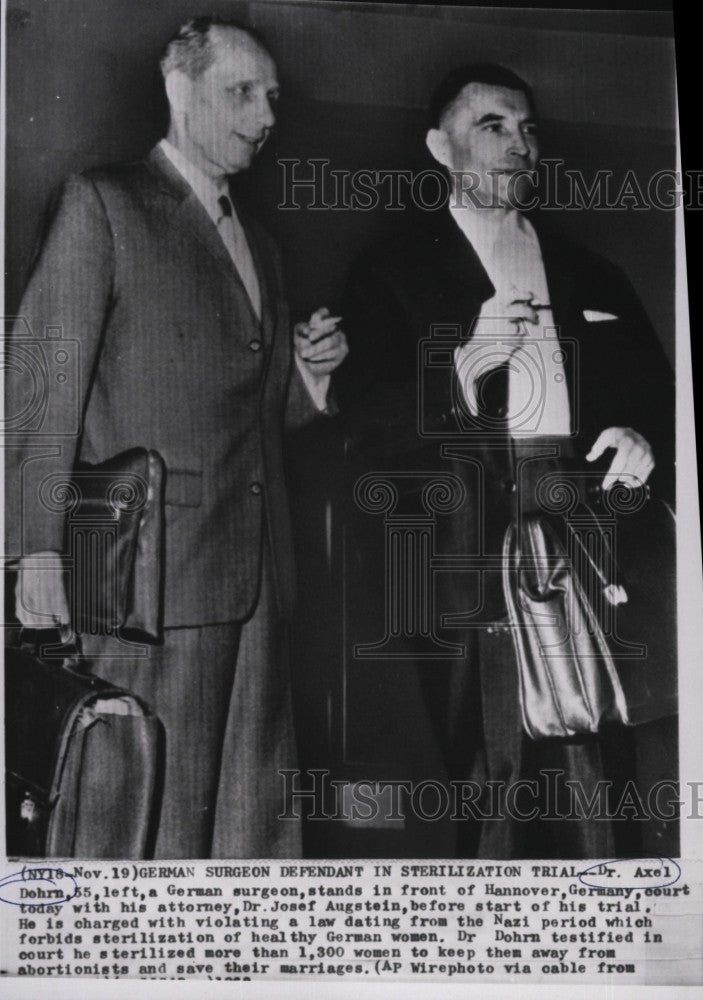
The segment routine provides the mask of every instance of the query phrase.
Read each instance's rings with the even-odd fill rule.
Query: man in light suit
[[[62,574],[65,516],[42,505],[39,487],[50,473],[70,474],[77,460],[98,464],[134,446],[156,449],[166,465],[163,643],[150,648],[148,659],[138,659],[114,636],[85,636],[82,642],[96,673],[146,699],[165,725],[165,775],[155,849],[156,857],[298,856],[301,835],[296,823],[276,819],[282,810],[280,769],[296,766],[284,627],[293,605],[293,573],[289,517],[282,462],[284,417],[291,427],[315,418],[325,408],[329,374],[346,355],[345,337],[323,309],[295,330],[295,365],[279,256],[269,236],[233,202],[228,178],[250,166],[274,125],[279,86],[274,60],[253,33],[228,22],[199,18],[185,25],[164,52],[162,68],[170,110],[169,135],[141,162],[86,172],[65,182],[19,311],[38,338],[49,325],[77,344],[74,385],[50,384],[41,436],[28,433],[14,443],[8,469],[8,556],[20,557],[16,614],[25,626],[71,625]],[[21,414],[33,388],[20,374],[7,383],[8,414]],[[72,432],[76,400],[81,417],[78,433]],[[22,328],[18,326],[11,349],[21,347]]]
[[[589,792],[617,756],[629,752],[623,732],[614,733],[615,748],[596,738],[532,742],[522,733],[516,666],[501,583],[500,558],[506,526],[534,503],[534,486],[542,474],[575,463],[585,470],[603,456],[602,485],[645,483],[657,462],[658,490],[670,490],[673,465],[673,382],[670,368],[646,315],[624,275],[609,262],[559,236],[517,209],[525,196],[518,177],[536,168],[538,155],[534,103],[529,85],[507,69],[487,64],[462,67],[449,74],[434,93],[426,142],[432,157],[450,173],[450,205],[418,222],[410,233],[368,249],[353,266],[343,309],[351,354],[335,376],[352,443],[361,452],[372,444],[372,468],[451,471],[465,483],[466,501],[455,514],[438,518],[438,551],[448,557],[479,553],[496,568],[481,572],[443,572],[436,577],[437,611],[462,615],[463,624],[440,633],[446,641],[466,641],[467,659],[432,663],[422,668],[426,700],[450,779],[506,783],[535,778],[541,768],[560,768]],[[605,856],[613,849],[611,825],[602,822],[528,823],[507,815],[505,821],[460,826],[459,854],[484,857]],[[438,329],[446,330],[434,363],[418,347]],[[442,440],[454,449],[454,458],[439,457]],[[459,331],[448,351],[447,330]]]

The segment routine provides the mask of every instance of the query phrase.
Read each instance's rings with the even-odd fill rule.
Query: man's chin
[[[244,171],[250,168],[255,158],[255,152],[248,154],[239,152],[237,157],[231,159],[227,167],[227,173],[231,175]]]
[[[520,170],[511,173],[502,175],[498,180],[492,193],[493,204],[499,207],[507,209],[523,209],[529,206],[533,197],[535,188],[533,173],[525,170]]]

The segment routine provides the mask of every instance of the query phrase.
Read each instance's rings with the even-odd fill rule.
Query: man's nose
[[[521,131],[515,131],[511,137],[508,149],[508,153],[515,156],[519,156],[525,158],[530,154],[530,147],[526,138]]]
[[[276,119],[274,111],[268,96],[264,94],[258,103],[257,112],[257,121],[260,128],[268,130],[272,129],[275,123]]]

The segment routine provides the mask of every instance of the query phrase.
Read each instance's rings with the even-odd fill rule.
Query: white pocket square
[[[584,318],[589,322],[600,322],[618,320],[617,316],[611,313],[594,310],[589,310],[587,309],[583,311]]]

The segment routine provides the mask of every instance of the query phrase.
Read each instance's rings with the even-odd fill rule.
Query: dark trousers
[[[489,628],[477,629],[468,636],[468,657],[448,665],[432,664],[421,668],[422,689],[449,780],[474,783],[481,791],[473,803],[473,816],[456,821],[456,856],[492,859],[537,858],[602,858],[635,855],[641,852],[642,822],[624,819],[613,821],[595,811],[591,816],[585,804],[592,800],[613,809],[628,782],[636,777],[635,732],[618,724],[600,734],[561,739],[531,740],[524,731],[519,705],[517,667],[511,634],[500,622]],[[607,782],[607,796],[598,797],[598,782]],[[570,791],[567,782],[576,783],[580,794]]]
[[[493,571],[484,574],[484,607],[476,619],[484,624],[461,632],[446,630],[446,639],[466,642],[467,657],[443,664],[437,662],[420,669],[425,700],[450,781],[473,781],[482,789],[476,812],[496,818],[457,821],[457,855],[482,858],[600,858],[636,853],[640,844],[638,826],[589,814],[565,783],[577,782],[584,803],[597,794],[599,781],[611,782],[610,800],[616,800],[626,781],[636,774],[632,733],[619,725],[604,733],[564,739],[532,740],[524,732],[519,701],[518,669],[511,632],[507,625],[500,573]],[[542,511],[537,496],[544,476],[560,472],[564,461],[573,459],[569,439],[530,438],[512,443],[511,456],[513,489],[517,483],[516,514]],[[548,772],[559,772],[560,799],[554,802],[555,777],[550,778]],[[536,798],[525,783],[537,782]],[[525,819],[536,804],[539,815]],[[461,592],[454,599],[461,608]],[[524,790],[516,794],[519,783]]]
[[[159,858],[206,858],[299,857],[301,853],[300,821],[277,818],[285,809],[281,770],[297,767],[292,715],[286,626],[278,619],[271,582],[270,563],[266,557],[258,603],[252,616],[245,622],[166,629],[162,646],[142,647],[147,655],[139,657],[113,637],[83,637],[83,650],[92,659],[93,672],[143,698],[158,715],[163,726],[162,762],[155,814],[154,857]]]

